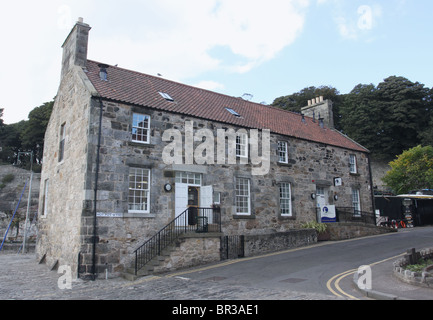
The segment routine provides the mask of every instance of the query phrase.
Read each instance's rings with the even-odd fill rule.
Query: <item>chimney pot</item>
[[[84,21],[82,17],[79,17],[78,20],[79,23],[83,23]]]

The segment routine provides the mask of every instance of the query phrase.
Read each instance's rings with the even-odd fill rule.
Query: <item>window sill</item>
[[[296,217],[293,215],[279,215],[278,218],[278,220],[296,220]]]
[[[234,216],[233,214],[233,219],[256,219],[256,216],[255,215],[251,215],[243,214],[245,215],[239,214],[235,214]]]
[[[148,213],[132,212],[128,212],[123,215],[123,218],[156,218],[156,214]]]
[[[140,147],[149,148],[154,148],[155,146],[156,145],[144,142],[133,141],[129,141],[128,144],[128,146]]]

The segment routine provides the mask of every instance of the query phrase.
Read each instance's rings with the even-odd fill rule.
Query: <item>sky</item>
[[[433,84],[432,54],[433,50],[433,1],[429,0],[231,0],[103,0],[20,0],[10,1],[0,0],[0,60],[2,64],[0,71],[0,108],[4,108],[3,120],[7,125],[27,119],[30,110],[54,99],[59,86],[63,43],[79,17],[91,26],[88,54],[89,59],[152,75],[160,75],[168,79],[260,103],[271,104],[276,98],[294,93],[310,86],[332,86],[342,94],[348,93],[358,84],[378,84],[391,75],[402,76],[431,88]]]

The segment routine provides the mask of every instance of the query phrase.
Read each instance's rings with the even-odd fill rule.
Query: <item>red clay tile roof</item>
[[[316,142],[363,152],[369,151],[335,130],[320,127],[317,121],[313,122],[312,118],[305,117],[306,122],[302,122],[302,115],[273,107],[247,101],[240,98],[232,97],[153,76],[112,66],[107,67],[108,81],[101,80],[99,76],[99,63],[88,59],[86,75],[102,98],[139,106],[148,107],[169,112],[173,112],[191,116],[253,129],[269,129],[274,133]],[[161,96],[159,92],[167,93],[173,98],[174,102],[169,102]],[[225,109],[230,108],[237,112],[241,117],[236,117]]]

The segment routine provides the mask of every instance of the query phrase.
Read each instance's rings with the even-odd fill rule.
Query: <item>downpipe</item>
[[[92,280],[95,281],[97,277],[96,266],[96,256],[97,234],[97,204],[98,182],[99,177],[100,155],[101,140],[102,130],[102,126],[103,104],[101,98],[99,98],[99,108],[100,106],[99,122],[98,143],[97,148],[96,165],[95,176],[94,199],[94,205],[93,212],[94,216],[93,223],[93,233],[92,260]]]

